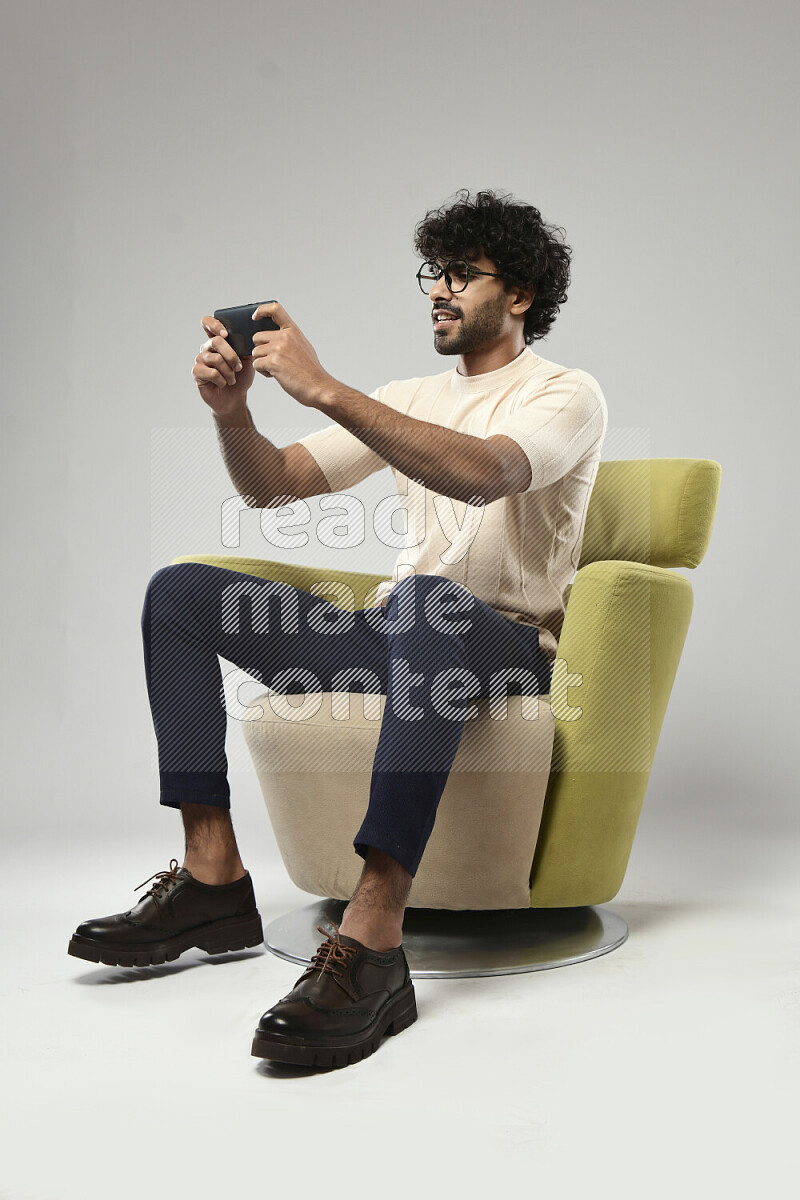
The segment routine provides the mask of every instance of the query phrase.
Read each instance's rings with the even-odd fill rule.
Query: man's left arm
[[[488,503],[511,492],[524,491],[530,481],[531,468],[528,459],[515,442],[503,436],[480,438],[408,416],[334,380],[321,389],[316,407],[356,436],[378,454],[385,461],[411,479],[418,480],[431,491],[469,503]]]

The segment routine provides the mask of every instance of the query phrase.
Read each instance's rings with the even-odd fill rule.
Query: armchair
[[[478,700],[479,716],[467,722],[423,859],[410,888],[403,943],[414,977],[490,974],[535,970],[582,960],[617,948],[628,934],[623,918],[600,906],[613,899],[623,882],[664,716],[689,626],[694,592],[688,579],[673,569],[698,567],[708,547],[719,493],[721,464],[709,459],[658,458],[601,462],[590,499],[578,570],[570,586],[549,697],[509,697],[503,720],[493,718],[487,700]],[[264,939],[273,953],[307,964],[318,942],[317,923],[339,918],[364,866],[351,843],[367,805],[371,769],[386,696],[325,692],[321,705],[293,705],[289,697],[268,690],[254,702],[262,714],[244,723],[244,731],[285,867],[296,886],[323,899],[271,923]],[[232,556],[187,555],[172,562],[208,562],[265,578],[289,582],[335,603],[364,607],[374,602],[374,587],[388,575],[336,570]]]

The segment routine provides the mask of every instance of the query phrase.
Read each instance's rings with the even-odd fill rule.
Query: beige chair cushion
[[[417,908],[476,909],[528,908],[530,904],[530,873],[547,787],[553,743],[554,721],[548,697],[511,696],[506,698],[507,710],[490,713],[490,698],[474,701],[479,715],[466,722],[456,758],[438,807],[435,824],[410,889],[408,905]],[[352,843],[368,807],[371,775],[386,695],[337,692],[285,695],[267,690],[252,703],[253,718],[244,721],[244,736],[255,765],[279,848],[291,879],[299,888],[318,896],[349,900],[364,866]]]

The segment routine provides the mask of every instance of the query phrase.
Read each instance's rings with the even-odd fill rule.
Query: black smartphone
[[[228,342],[240,357],[244,355],[252,356],[254,350],[253,333],[279,329],[278,325],[268,317],[253,321],[251,316],[261,303],[271,303],[271,300],[215,310],[213,316],[222,323],[228,332]]]

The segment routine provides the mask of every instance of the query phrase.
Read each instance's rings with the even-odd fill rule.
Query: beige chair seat
[[[548,697],[507,696],[504,708],[490,710],[489,698],[473,701],[478,715],[466,721],[456,757],[438,807],[435,824],[408,895],[412,907],[481,910],[529,907],[530,871],[544,805],[553,748],[554,720]],[[367,810],[372,770],[386,695],[339,692],[286,695],[267,690],[252,702],[253,718],[244,721],[244,735],[256,769],[283,860],[293,883],[312,894],[347,900],[354,891],[364,863],[351,844]]]

